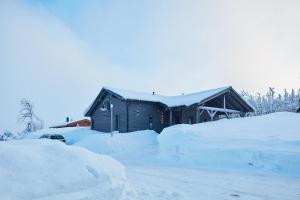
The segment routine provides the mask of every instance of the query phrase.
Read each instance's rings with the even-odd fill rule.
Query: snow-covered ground
[[[210,169],[214,168],[238,171],[244,171],[261,172],[291,175],[300,177],[300,115],[296,113],[276,113],[263,116],[244,118],[238,118],[192,125],[179,125],[167,128],[158,136],[160,158],[167,163],[172,163],[185,166],[196,166],[205,167]]]
[[[42,135],[47,134],[59,134],[63,135],[66,140],[66,143],[70,145],[71,145],[79,141],[80,141],[86,137],[96,134],[99,134],[99,132],[91,130],[90,129],[89,127],[68,127],[66,128],[49,128],[37,131],[33,133],[23,136],[23,139],[37,139],[41,137]]]
[[[0,147],[0,200],[29,200],[33,199],[46,200],[61,200],[70,199],[74,200],[93,199],[116,199],[135,199],[134,192],[131,191],[125,174],[125,169],[121,163],[107,156],[93,153],[83,148],[67,146],[61,142],[43,139],[41,140],[25,140],[1,142]]]
[[[262,174],[253,174],[213,170],[172,167],[158,166],[126,166],[127,175],[132,186],[136,191],[138,198],[145,200],[228,200],[296,200],[300,199],[300,179],[288,177]]]
[[[41,131],[25,138],[38,138],[41,134],[50,133],[58,133],[63,135],[71,146],[66,146],[69,150],[85,148],[98,154],[106,154],[120,161],[125,167],[126,175],[122,174],[121,178],[127,175],[129,184],[124,178],[124,185],[130,185],[134,191],[127,189],[127,198],[151,200],[160,199],[212,199],[216,200],[231,199],[245,199],[249,200],[264,199],[292,200],[300,199],[300,115],[293,113],[277,113],[259,117],[230,119],[193,125],[179,125],[167,128],[159,135],[152,131],[141,131],[130,133],[115,133],[112,138],[109,134],[101,133],[82,128],[49,129]],[[68,168],[72,161],[65,165],[58,165]],[[31,140],[23,140],[27,143],[34,142]],[[49,199],[57,199],[50,196]],[[82,194],[79,189],[78,195]],[[66,162],[71,159],[66,158]],[[42,142],[38,139],[37,143]]]

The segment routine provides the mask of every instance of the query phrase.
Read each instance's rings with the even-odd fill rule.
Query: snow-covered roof
[[[103,87],[100,93],[98,96],[104,91],[109,91],[117,95],[126,100],[135,100],[153,102],[161,103],[169,107],[184,106],[190,106],[197,103],[203,103],[211,97],[213,97],[216,95],[222,94],[223,92],[227,92],[229,89],[234,91],[231,86],[226,86],[228,87],[223,87],[207,90],[194,93],[186,94],[175,96],[170,96],[160,95],[148,93],[132,91],[128,90],[120,89],[109,87]],[[84,115],[87,116],[88,112],[93,109],[93,107],[97,101],[98,97],[97,97],[87,109],[85,110]],[[246,104],[247,104],[250,109],[250,110],[254,110],[251,105],[247,102],[241,97],[242,101]]]
[[[49,127],[58,127],[65,126],[72,123],[77,122],[84,120],[89,120],[89,118],[85,117],[83,117],[79,119],[74,119],[70,118],[69,120],[71,121],[65,122],[67,121],[59,123],[58,123],[51,126]]]
[[[194,93],[175,96],[168,96],[153,94],[146,93],[133,91],[120,89],[117,89],[109,87],[102,88],[110,91],[120,96],[125,99],[132,100],[148,101],[153,102],[158,102],[167,105],[168,107],[183,106],[181,105],[189,106],[193,104],[198,103],[212,96],[230,88],[231,87],[224,87],[208,90],[203,91]]]

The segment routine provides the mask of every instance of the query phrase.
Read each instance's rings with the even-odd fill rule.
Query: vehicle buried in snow
[[[42,135],[39,139],[45,139],[58,140],[65,143],[66,141],[64,137],[62,135],[58,134],[46,134]]]

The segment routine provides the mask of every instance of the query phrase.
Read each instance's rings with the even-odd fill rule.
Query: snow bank
[[[152,146],[158,146],[157,139],[157,133],[151,130],[146,130],[142,131],[138,131],[129,133],[115,133],[112,138],[110,134],[97,134],[89,136],[78,142],[73,145],[83,147],[96,153],[112,155],[116,156],[122,154],[130,155],[131,152],[135,154],[138,152],[148,148]]]
[[[179,125],[167,128],[158,136],[160,158],[166,162],[176,163],[180,163],[184,165],[192,165],[203,166],[211,168],[216,168],[240,170],[265,170],[287,174],[300,175],[300,115],[296,113],[276,113],[263,116],[244,118],[239,118],[228,120],[223,120],[193,125]]]
[[[89,127],[69,127],[65,128],[53,128],[43,129],[36,132],[30,133],[29,134],[24,136],[24,139],[36,139],[40,137],[45,134],[59,134],[63,135],[66,140],[66,143],[69,144],[73,144],[83,139],[88,136],[94,135],[95,134],[99,134],[99,132],[91,130],[90,129]]]
[[[57,200],[64,199],[120,199],[133,197],[133,193],[128,189],[127,180],[125,175],[124,168],[119,162],[107,156],[94,154],[82,148],[68,146],[59,141],[43,140],[21,140],[17,141],[0,142],[0,189],[1,199],[53,199]]]
[[[79,127],[71,127],[69,128],[45,129],[27,135],[22,139],[35,139],[39,138],[44,134],[60,134],[64,136],[66,140],[66,144],[71,145],[82,147],[99,154],[106,154],[112,156],[118,160],[125,162],[134,162],[136,163],[145,160],[150,160],[148,156],[152,156],[153,159],[153,154],[157,154],[158,150],[157,133],[151,130],[137,131],[136,132],[124,133],[115,132],[112,138],[110,133],[106,133],[90,130],[89,128]]]

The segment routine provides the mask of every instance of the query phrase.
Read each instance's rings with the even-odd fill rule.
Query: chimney
[[[70,121],[69,117],[66,117],[66,122],[69,122]]]
[[[152,95],[155,95],[155,92],[153,90]]]

